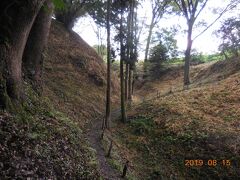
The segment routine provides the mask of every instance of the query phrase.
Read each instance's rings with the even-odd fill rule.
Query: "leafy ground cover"
[[[145,101],[128,112],[130,122],[126,125],[120,124],[114,130],[112,134],[116,134],[115,139],[128,150],[125,152],[132,163],[134,167],[137,179],[163,179],[167,178],[178,179],[207,179],[222,178],[231,179],[239,177],[240,157],[239,135],[240,129],[240,100],[239,96],[240,92],[240,74],[238,70],[240,64],[235,60],[220,63],[196,66],[192,72],[195,81],[187,90],[181,90],[179,81],[182,77],[181,69],[170,71],[162,79],[148,84],[139,91],[141,95],[148,94],[149,100]],[[157,98],[155,93],[157,89],[166,95]],[[149,92],[147,87],[153,87],[156,89]],[[175,87],[179,85],[178,89],[173,88],[172,92],[169,93],[171,87]],[[227,69],[218,68],[224,64]],[[219,78],[218,74],[226,74]],[[230,164],[226,164],[226,160],[229,160]],[[190,164],[188,160],[194,160]],[[218,164],[212,164],[213,160]],[[180,76],[175,77],[176,73]]]

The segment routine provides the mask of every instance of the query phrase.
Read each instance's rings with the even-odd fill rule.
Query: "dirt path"
[[[105,116],[100,116],[100,117],[93,120],[91,122],[87,127],[86,136],[92,148],[96,150],[96,154],[99,166],[98,169],[100,174],[104,179],[109,180],[120,180],[124,178],[121,178],[121,173],[119,172],[111,166],[108,162],[106,157],[106,153],[103,147],[101,139],[102,131],[102,121],[104,117]],[[111,112],[111,121],[113,122],[117,120],[117,118],[119,118],[121,114],[121,109],[116,109]],[[110,122],[110,128],[114,126],[114,125],[115,124]],[[135,106],[136,106],[140,105],[143,101],[141,103],[137,104],[134,105]],[[147,100],[151,100],[153,99],[149,99]],[[133,108],[133,104],[132,103],[132,106]]]
[[[94,120],[89,126],[89,128],[87,132],[87,137],[89,141],[92,148],[96,150],[96,154],[99,166],[99,170],[100,174],[104,179],[109,180],[115,180],[122,179],[121,176],[121,174],[116,170],[107,162],[106,153],[104,150],[101,139],[100,136],[101,138],[102,129],[101,131],[102,122],[102,118],[104,117],[99,117],[99,118]],[[112,113],[112,119],[113,119],[117,117],[120,111],[118,110],[117,110]]]

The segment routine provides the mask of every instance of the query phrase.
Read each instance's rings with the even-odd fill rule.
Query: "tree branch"
[[[188,10],[191,16],[192,13],[191,6],[191,4],[189,0],[187,0],[187,1]]]
[[[206,5],[208,1],[209,0],[205,0],[204,4],[203,5],[195,17],[195,20],[197,18],[202,11]],[[195,8],[195,12],[196,11],[198,3],[198,1],[197,1],[194,8]]]
[[[183,11],[182,7],[180,5],[177,0],[174,0],[175,3],[178,7],[180,11]]]
[[[237,4],[233,5],[233,2],[231,2],[231,3],[227,5],[227,6],[219,15],[210,25],[206,27],[203,31],[193,38],[193,41],[203,34],[205,32],[219,20],[227,11],[231,10],[235,7],[236,7]]]
[[[181,0],[182,8],[184,14],[188,22],[190,19],[186,5],[185,1],[183,0]]]

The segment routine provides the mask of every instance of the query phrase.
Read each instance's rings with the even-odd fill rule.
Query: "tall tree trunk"
[[[133,74],[132,87],[132,95],[134,95],[134,90],[135,78]]]
[[[130,11],[128,12],[127,23],[127,37],[126,52],[126,60],[125,58],[126,63],[126,67],[128,66],[127,64],[130,63],[130,54],[131,38],[131,11],[130,13],[131,9],[131,2],[130,5]]]
[[[6,38],[0,41],[0,52],[1,70],[2,76],[1,85],[3,88],[6,84],[6,91],[7,95],[0,95],[3,96],[8,96],[11,98],[16,100],[20,98],[22,91],[22,58],[24,50],[30,30],[37,15],[44,1],[45,0],[20,1],[15,2],[11,1],[11,2],[5,0],[0,3],[5,6],[0,6],[0,12],[5,12],[1,16],[0,23],[1,27],[0,30],[0,34]],[[0,102],[2,107],[6,106],[6,102]],[[5,31],[7,28],[7,32]]]
[[[127,119],[126,113],[125,98],[124,93],[125,95],[124,90],[124,65],[122,57],[121,56],[120,63],[120,79],[121,95],[121,119],[123,123],[125,123]]]
[[[110,8],[111,0],[108,0],[107,3],[107,82],[106,99],[106,115],[105,119],[104,128],[109,128],[109,124],[111,117],[111,60],[110,53],[111,49],[110,44]]]
[[[137,75],[137,71],[135,66],[133,72],[132,86],[132,96],[134,93],[134,88],[135,82]]]
[[[187,44],[187,48],[185,52],[185,59],[184,74],[184,86],[186,86],[190,84],[190,79],[189,75],[190,71],[190,64],[191,56],[192,40],[192,33],[193,23],[189,22],[188,21],[189,26],[188,24],[189,28],[188,26]]]
[[[145,55],[144,62],[147,62],[148,58],[150,44],[152,36],[152,32],[154,27],[154,16],[151,21],[151,23],[149,29],[147,40],[146,48],[145,51]]]
[[[131,103],[132,99],[132,79],[133,71],[131,66],[129,67],[129,71],[128,86],[128,99]]]
[[[121,13],[120,30],[120,52],[121,50],[120,56],[121,54],[120,61],[120,80],[121,96],[121,119],[123,123],[125,123],[127,119],[126,112],[125,100],[124,91],[124,63],[123,63],[125,55],[124,53],[125,53],[123,41],[124,34],[122,33],[124,33],[123,24],[123,16],[124,10],[123,12],[123,7],[121,7]]]
[[[128,88],[128,99],[131,103],[132,99],[132,83],[133,71],[133,67],[135,63],[134,50],[135,46],[134,48],[134,11],[135,1],[133,0],[131,6],[130,12],[131,16],[130,29],[130,37],[131,41],[130,48],[130,58],[129,71]]]
[[[29,35],[27,43],[25,49],[23,59],[23,70],[26,78],[28,78],[33,81],[34,88],[39,92],[41,92],[42,84],[41,82],[42,78],[43,58],[44,58],[43,54],[47,43],[51,22],[51,19],[53,11],[53,5],[51,1],[52,0],[47,0],[44,5],[39,12],[34,23]]]
[[[127,38],[126,51],[126,55],[125,64],[126,62],[125,69],[125,101],[128,101],[128,87],[129,89],[128,85],[129,71],[130,56],[130,52],[131,36],[131,12],[128,12],[127,23]],[[131,3],[130,5],[130,10],[131,8]]]
[[[125,70],[125,101],[129,100],[128,99],[128,87],[129,89],[128,84],[129,70],[129,65],[130,64],[126,63]]]
[[[129,81],[130,81],[129,77],[131,69],[130,71],[130,67],[132,63],[133,64],[133,30],[133,22],[134,16],[133,18],[134,8],[134,1],[130,1],[130,5],[128,14],[127,25],[127,53],[125,73],[125,101],[129,101],[128,100],[131,95],[131,89]]]

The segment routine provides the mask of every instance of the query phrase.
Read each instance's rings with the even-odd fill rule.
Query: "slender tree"
[[[137,57],[138,59],[138,49],[139,41],[141,34],[144,24],[144,21],[140,22],[138,18],[138,13],[137,15],[138,9],[137,11],[138,6],[135,6],[136,10],[134,14],[134,35],[133,37],[134,41],[133,41],[134,43],[133,50],[134,48],[133,53],[133,59],[134,63],[136,63],[138,61]],[[132,94],[133,96],[134,90],[135,79],[137,75],[136,65],[134,64],[133,71],[132,89]]]
[[[137,37],[135,33],[137,28],[137,23],[135,23],[135,19],[137,21],[136,15],[136,11],[135,10],[137,6],[137,2],[136,0],[132,0],[130,1],[129,2],[129,10],[128,14],[127,31],[127,42],[126,49],[127,47],[126,56],[127,56],[126,61],[126,67],[125,86],[127,86],[127,88],[125,90],[126,94],[125,95],[127,100],[131,101],[132,100],[133,78],[133,73],[137,56],[135,53],[137,53],[137,41],[139,40],[136,40]]]
[[[152,15],[151,20],[149,27],[147,40],[146,45],[145,52],[145,56],[144,61],[146,62],[148,59],[150,43],[151,41],[153,30],[156,25],[160,20],[165,12],[165,11],[167,7],[168,2],[169,4],[169,0],[151,0],[152,11]]]
[[[121,3],[121,12],[120,29],[120,80],[121,96],[121,119],[123,123],[125,123],[127,119],[126,114],[125,98],[124,93],[124,65],[125,51],[124,42],[123,44],[124,32],[123,23],[124,9],[125,5],[124,0],[122,0]]]
[[[177,5],[181,12],[183,12],[184,15],[186,19],[188,27],[187,32],[187,47],[185,53],[185,57],[184,76],[184,85],[189,85],[190,83],[189,73],[190,65],[191,51],[192,45],[193,39],[192,41],[192,36],[193,26],[197,18],[207,4],[208,0],[194,0],[196,1],[188,0],[175,0],[176,5]],[[198,9],[199,5],[201,7]]]
[[[98,40],[98,44],[94,47],[99,55],[100,55],[103,60],[105,60],[104,57],[105,55],[106,57],[105,50],[106,52],[106,47],[103,43],[104,36],[103,38],[104,31],[103,33],[102,31],[102,27],[100,25],[96,24],[96,28],[95,26],[91,24],[91,26],[96,35]]]
[[[134,23],[135,25],[134,20],[135,20],[134,17],[135,1],[136,0],[131,0],[130,3],[129,14],[130,12],[129,33],[129,39],[128,46],[129,52],[128,56],[129,68],[128,87],[128,100],[131,101],[132,99],[132,85],[133,75],[134,61]]]
[[[190,65],[191,54],[192,44],[194,40],[200,36],[206,31],[216,22],[221,18],[223,14],[224,14],[228,11],[231,10],[237,6],[239,2],[239,0],[230,0],[229,4],[221,11],[215,20],[211,23],[201,32],[193,38],[192,39],[192,34],[194,26],[194,24],[201,13],[206,6],[208,0],[174,0],[175,3],[179,11],[182,12],[186,20],[188,28],[187,31],[187,47],[185,53],[185,57],[184,76],[184,85],[189,85],[190,83],[190,79],[189,75]]]
[[[108,0],[107,3],[107,36],[107,82],[106,99],[106,110],[105,123],[103,124],[103,128],[109,128],[109,124],[111,117],[111,56],[110,58],[111,54],[110,37],[110,14],[111,0]]]
[[[129,64],[125,59],[125,101],[129,100],[128,99],[128,85],[129,71]]]
[[[126,63],[125,68],[125,98],[126,102],[128,100],[129,86],[128,82],[129,80],[129,75],[130,67],[129,62],[130,64],[130,57],[129,59],[130,54],[130,50],[131,38],[131,11],[130,13],[131,9],[131,1],[132,0],[128,1],[129,6],[128,9],[127,26],[127,33],[126,50],[126,54],[125,65]]]

